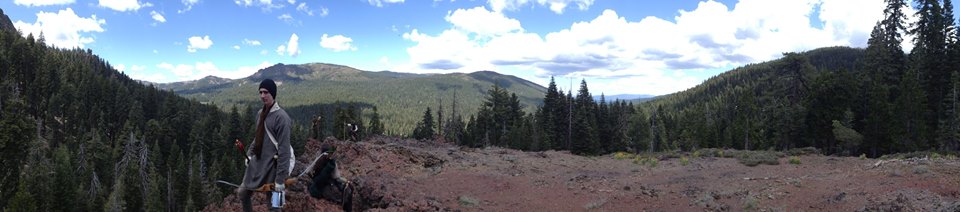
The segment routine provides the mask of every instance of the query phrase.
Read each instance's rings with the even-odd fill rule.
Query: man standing
[[[247,164],[243,180],[238,192],[244,211],[252,211],[251,195],[256,191],[272,191],[270,211],[279,211],[285,201],[283,193],[285,188],[284,182],[292,170],[294,163],[294,153],[290,144],[291,120],[286,112],[276,103],[277,87],[274,81],[270,79],[265,79],[259,84],[259,96],[264,104],[262,110],[258,112],[257,127],[253,143],[248,146],[246,154]]]

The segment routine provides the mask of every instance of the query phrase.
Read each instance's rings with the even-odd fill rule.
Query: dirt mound
[[[378,137],[355,143],[329,139],[323,142],[337,147],[334,156],[341,166],[342,175],[356,185],[354,196],[354,211],[465,211],[482,210],[505,211],[571,211],[590,210],[613,211],[738,211],[742,210],[773,211],[797,210],[832,211],[957,211],[960,207],[960,159],[882,160],[824,156],[815,154],[790,157],[800,164],[787,163],[788,158],[780,158],[777,165],[762,164],[751,167],[743,165],[736,159],[681,153],[675,157],[644,156],[644,158],[663,158],[652,163],[627,157],[613,156],[581,157],[562,151],[527,152],[498,148],[463,148],[452,145],[386,137]],[[292,187],[288,195],[288,211],[340,211],[338,202],[311,198],[305,191],[306,183]],[[321,142],[308,142],[306,153],[301,153],[294,173],[299,173],[319,152]],[[237,197],[231,194],[220,203],[206,207],[207,211],[236,211],[240,209]],[[257,210],[265,210],[266,195],[258,195],[254,199]]]

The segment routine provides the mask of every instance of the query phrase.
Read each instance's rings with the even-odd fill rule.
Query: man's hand
[[[275,184],[273,183],[268,183],[264,184],[260,187],[254,190],[254,191],[259,192],[269,192],[274,191]]]

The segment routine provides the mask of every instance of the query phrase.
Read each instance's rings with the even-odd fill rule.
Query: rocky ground
[[[796,156],[790,164],[790,156],[777,159],[778,165],[745,166],[735,158],[727,158],[717,154],[675,153],[671,156],[647,155],[638,160],[632,155],[612,155],[592,157],[577,156],[564,151],[528,152],[497,148],[473,149],[444,144],[380,137],[356,143],[329,139],[324,141],[338,147],[334,155],[339,160],[343,174],[358,186],[354,195],[354,211],[659,211],[960,211],[960,161],[954,157],[928,157],[888,160],[824,156],[816,154]],[[292,187],[288,195],[287,211],[342,211],[337,202],[310,198],[304,191],[306,182]],[[237,211],[241,208],[235,195],[230,195],[221,202],[207,206],[205,211]],[[294,173],[299,173],[317,153],[321,142],[307,143],[307,152],[300,154]],[[257,211],[266,211],[266,195],[256,195],[254,200]]]

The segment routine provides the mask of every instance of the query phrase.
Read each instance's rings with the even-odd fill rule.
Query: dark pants
[[[252,196],[255,192],[251,190],[244,189],[240,188],[238,193],[238,197],[240,198],[242,206],[244,212],[251,212],[253,211],[251,199]],[[272,208],[268,211],[278,211],[276,212],[283,211],[280,209],[274,209]],[[271,197],[272,199],[272,195],[268,195]],[[268,200],[268,206],[269,204],[270,200],[269,202]]]

